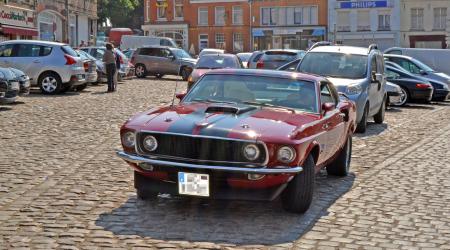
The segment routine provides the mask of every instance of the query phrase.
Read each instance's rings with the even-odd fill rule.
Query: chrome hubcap
[[[45,77],[42,82],[42,88],[47,92],[54,92],[56,89],[58,84],[55,78],[50,76],[46,77]]]
[[[138,66],[136,69],[136,73],[138,76],[142,76],[144,72],[143,66]]]
[[[401,91],[400,100],[397,104],[396,102],[396,105],[402,105],[406,103],[407,99],[407,95],[406,91],[402,88]]]

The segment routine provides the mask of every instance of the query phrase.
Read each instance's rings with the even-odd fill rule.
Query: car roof
[[[54,42],[47,41],[33,40],[11,40],[2,42],[0,43],[4,44],[18,44],[16,43],[25,44],[32,44],[43,45],[60,46],[64,46],[69,44]]]
[[[313,82],[328,81],[323,77],[310,74],[301,73],[297,72],[292,72],[275,70],[257,69],[215,69],[204,74],[207,75],[234,75],[251,76],[274,77],[295,79],[300,80],[304,80]]]
[[[348,46],[336,46],[332,45],[334,46],[319,46],[312,49],[311,52],[327,52],[342,53],[349,54],[364,55],[368,55],[369,49],[364,47]]]

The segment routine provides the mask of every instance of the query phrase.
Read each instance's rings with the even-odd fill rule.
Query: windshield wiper
[[[236,102],[228,101],[221,101],[221,100],[207,99],[195,98],[191,101],[199,102],[203,102],[218,103],[234,104],[238,104]]]
[[[246,101],[245,101],[241,103],[252,105],[262,106],[266,107],[277,108],[288,110],[292,112],[292,113],[296,113],[296,111],[295,109],[283,106],[275,105],[270,103],[262,102]]]

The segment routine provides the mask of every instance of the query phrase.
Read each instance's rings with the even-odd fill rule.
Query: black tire
[[[63,88],[61,78],[55,73],[50,72],[46,72],[42,74],[41,74],[38,79],[38,84],[43,94],[56,94],[60,93],[61,89]]]
[[[352,137],[353,136],[349,135],[346,142],[344,146],[339,153],[339,154],[335,160],[327,166],[326,170],[327,170],[328,175],[341,176],[347,176],[349,173],[350,165],[351,161],[352,147]]]
[[[314,192],[315,178],[315,163],[313,158],[310,154],[303,165],[303,171],[295,176],[288,185],[286,189],[282,192],[281,198],[282,204],[285,210],[296,213],[303,213],[307,211],[310,206],[312,202]]]
[[[152,200],[157,198],[158,194],[159,193],[149,192],[142,189],[136,189],[136,192],[138,199],[145,200]]]
[[[367,103],[364,109],[364,112],[360,122],[357,124],[356,133],[365,133],[367,128],[368,112],[369,107]]]
[[[381,107],[380,105],[380,109],[376,115],[374,116],[374,120],[376,124],[382,124],[384,121],[385,117],[386,103],[386,98],[384,98]]]
[[[147,70],[145,66],[146,65],[141,64],[137,64],[135,68],[135,74],[137,78],[145,78],[147,75]]]
[[[136,171],[134,171],[134,186],[136,189],[136,193],[138,198],[142,200],[144,200],[155,199],[158,195],[158,193],[156,192],[149,191],[144,188],[146,186],[144,185],[147,180],[147,178]]]
[[[88,85],[86,82],[85,84],[79,85],[75,87],[76,92],[77,91],[81,91],[85,89]]]
[[[162,74],[157,74],[156,73],[155,78],[159,79],[163,78],[164,75]]]
[[[191,73],[187,68],[188,67],[183,67],[180,72],[181,78],[182,76],[183,81],[187,81],[188,80]]]

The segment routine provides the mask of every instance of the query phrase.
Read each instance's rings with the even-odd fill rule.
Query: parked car
[[[16,76],[10,69],[6,68],[0,68],[0,104],[7,104],[14,103],[19,95],[20,91],[20,86]]]
[[[135,68],[134,66],[126,56],[118,49],[114,49],[114,52],[119,55],[120,63],[120,67],[118,76],[118,80],[121,81],[124,79],[128,79],[133,77],[135,73]],[[88,53],[96,59],[101,61],[106,50],[106,47],[84,47],[80,49]],[[106,74],[106,71],[102,72]],[[100,77],[104,77],[103,75]]]
[[[85,77],[86,77],[83,61],[76,52],[69,46],[65,44],[45,41],[25,40],[11,40],[0,43],[0,67],[9,67],[18,69],[26,73],[31,79],[31,85],[40,87],[41,91],[45,94],[55,94],[69,90],[69,89],[86,83]]]
[[[97,59],[93,57],[88,53],[82,50],[75,51],[79,54],[84,63],[84,65],[86,76],[87,83],[83,85],[77,86],[75,89],[79,91],[84,90],[82,89],[86,88],[88,83],[95,84],[99,83],[98,82],[97,63]]]
[[[149,75],[153,75],[160,79],[165,75],[176,75],[181,76],[183,80],[187,81],[197,61],[198,60],[192,58],[187,52],[181,49],[161,46],[151,46],[147,47],[138,48],[132,57],[131,62],[135,65],[136,71],[136,76],[139,78],[143,78]]]
[[[251,52],[246,52],[244,53],[238,53],[236,54],[242,63],[242,64],[244,68],[248,68],[248,63],[250,58],[252,54]]]
[[[177,48],[178,46],[174,40],[170,38],[166,37],[158,37],[144,36],[128,35],[124,35],[121,39],[120,49],[122,50],[135,49],[148,46],[163,46]]]
[[[193,84],[204,74],[209,71],[216,69],[231,68],[243,68],[242,63],[236,55],[230,54],[209,54],[203,56],[198,60],[192,73],[188,80],[188,89],[190,89]]]
[[[9,68],[9,69],[14,75],[19,83],[20,90],[19,91],[19,96],[24,96],[29,95],[31,86],[30,79],[23,71],[13,68]]]
[[[133,53],[137,50],[135,49],[129,49],[122,51],[125,56],[129,59],[131,60]]]
[[[405,48],[393,47],[385,50],[384,54],[389,54],[409,56],[418,60],[424,63],[429,66],[433,69],[439,72],[445,73],[446,75],[450,75],[450,66],[448,62],[450,55],[450,49],[439,49],[417,48]]]
[[[324,78],[299,73],[294,76],[290,72],[240,69],[221,69],[208,72],[198,81],[186,95],[177,95],[181,100],[179,104],[157,108],[128,120],[121,128],[121,139],[123,151],[116,152],[118,156],[126,161],[135,171],[134,185],[139,198],[144,199],[154,197],[160,193],[218,199],[237,199],[272,200],[280,196],[284,208],[290,211],[301,213],[307,211],[313,199],[315,174],[325,167],[330,175],[344,176],[348,174],[351,160],[352,136],[355,126],[355,106],[353,102],[344,97],[340,96],[332,84]]]
[[[412,73],[416,75],[424,77],[428,79],[438,81],[450,85],[450,76],[444,73],[436,71],[427,65],[416,59],[408,56],[395,55],[385,54],[384,57],[386,60],[397,64],[407,71]]]
[[[375,122],[379,124],[383,123],[385,114],[385,109],[387,101],[387,94],[385,89],[386,81],[384,73],[385,66],[382,53],[378,49],[376,45],[372,45],[367,48],[335,45],[326,45],[322,43],[317,43],[310,49],[302,59],[297,68],[298,72],[310,73],[326,77],[336,86],[339,91],[348,95],[350,99],[356,103],[357,111],[357,132],[363,133],[366,130],[368,118],[373,117]]]
[[[283,65],[296,59],[300,59],[304,56],[306,52],[302,50],[297,50],[271,49],[273,50],[261,51],[263,52],[258,51],[254,52],[254,57],[253,54],[249,62],[248,68],[269,69],[276,69]]]
[[[404,95],[402,90],[400,86],[391,82],[387,81],[386,84],[386,90],[388,98],[387,101],[387,105],[391,105],[396,106],[400,103]]]
[[[433,89],[432,100],[437,101],[444,101],[448,98],[450,91],[450,90],[447,84],[430,78],[422,77],[421,75],[417,75],[405,70],[404,68],[397,64],[393,62],[389,61],[386,62],[387,67],[388,66],[402,72],[405,78],[414,79],[420,82],[430,83],[432,85]]]
[[[289,62],[288,63],[283,65],[276,69],[279,70],[288,71],[292,72],[296,71],[299,63],[300,63],[301,59],[302,58],[298,58],[293,61]]]
[[[202,57],[203,55],[212,54],[223,54],[226,52],[222,49],[206,48],[201,50],[198,56],[198,58]]]

